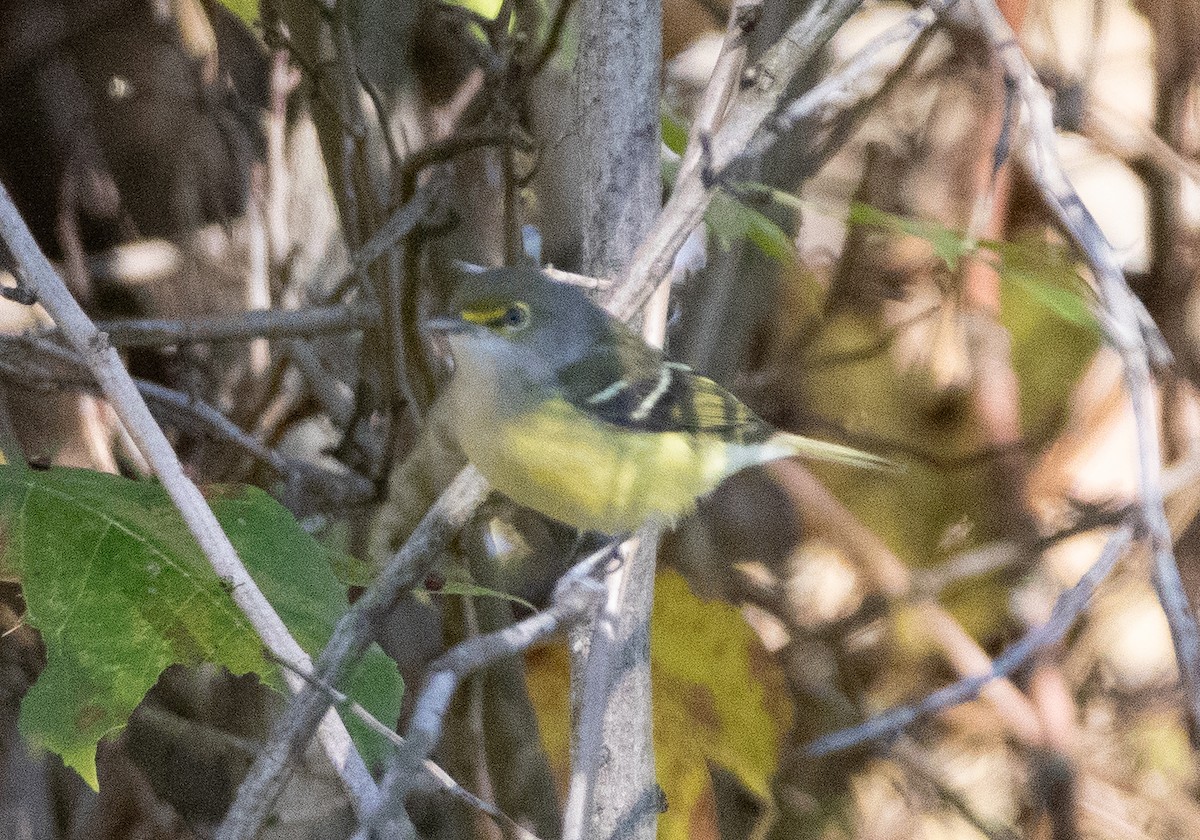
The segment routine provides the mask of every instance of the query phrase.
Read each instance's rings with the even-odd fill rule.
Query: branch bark
[[[137,387],[104,333],[100,332],[72,296],[34,240],[6,190],[0,184],[0,233],[15,263],[14,271],[20,283],[34,294],[89,369],[145,460],[151,465],[217,575],[230,583],[230,594],[272,654],[311,668],[311,658],[297,643],[247,571],[195,484],[185,475],[181,463],[152,416]],[[374,782],[350,740],[341,719],[332,711],[322,715],[318,737],[358,810],[371,803],[376,795]],[[284,675],[292,691],[302,690],[304,681],[290,673]]]
[[[1025,136],[1017,148],[1045,203],[1085,256],[1095,278],[1101,305],[1098,315],[1108,341],[1121,358],[1135,424],[1138,450],[1141,516],[1151,547],[1154,586],[1169,623],[1189,716],[1193,743],[1200,743],[1200,628],[1185,592],[1174,555],[1172,535],[1165,511],[1162,481],[1162,457],[1151,378],[1153,368],[1166,366],[1171,360],[1165,341],[1139,299],[1131,292],[1111,245],[1069,181],[1057,152],[1052,105],[1013,32],[993,0],[973,0],[969,3],[945,7],[943,13],[954,21],[981,33],[987,39],[1003,70],[1006,81],[1021,99],[1025,116]]]
[[[606,577],[607,601],[589,628],[579,627],[573,646],[572,693],[580,708],[573,743],[572,779],[564,816],[563,839],[580,840],[585,837],[650,838],[655,837],[658,797],[654,776],[649,659],[649,619],[653,595],[657,530],[647,529],[626,545],[623,562]],[[582,211],[582,269],[585,274],[618,278],[628,267],[636,245],[649,233],[659,210],[661,190],[659,99],[661,51],[661,0],[627,0],[621,3],[587,0],[581,6],[577,90],[584,172]],[[586,648],[586,659],[581,663],[577,653]]]
[[[339,623],[319,658],[314,672],[318,682],[336,686],[349,667],[356,663],[372,641],[377,623],[400,597],[422,582],[453,538],[473,514],[488,492],[487,484],[471,466],[460,473],[417,526],[412,535],[385,566],[379,575]],[[238,790],[236,800],[216,833],[217,840],[251,840],[265,823],[290,775],[290,758],[301,751],[331,702],[324,692],[310,685],[295,694]],[[376,796],[364,818],[376,812],[379,803]]]
[[[743,88],[726,109],[720,128],[708,138],[709,159],[690,148],[685,153],[685,159],[696,163],[681,168],[673,192],[634,254],[623,282],[607,300],[607,308],[621,319],[628,320],[643,307],[662,277],[666,276],[677,254],[691,232],[699,223],[719,186],[703,176],[705,168],[718,173],[738,157],[754,136],[785,99],[794,80],[811,63],[840,27],[861,5],[862,0],[833,0],[828,4],[814,4],[809,12],[797,19],[761,59],[742,73],[738,80]]]

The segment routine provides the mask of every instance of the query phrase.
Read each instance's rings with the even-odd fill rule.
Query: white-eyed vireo
[[[576,528],[610,534],[629,532],[648,522],[669,525],[693,509],[697,500],[742,468],[796,455],[862,466],[882,466],[886,461],[858,450],[774,430],[725,389],[646,344],[636,333],[590,301],[580,289],[552,281],[533,268],[501,268],[463,277],[451,300],[451,316],[430,319],[428,327],[447,336],[456,367],[440,407],[463,452],[494,486],[515,501]]]

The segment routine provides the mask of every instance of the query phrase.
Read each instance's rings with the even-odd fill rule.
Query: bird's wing
[[[774,431],[732,394],[713,381],[697,374],[688,366],[666,360],[648,347],[624,344],[619,353],[594,353],[560,372],[560,383],[569,403],[598,419],[630,430],[656,432],[675,431],[715,435],[732,442],[753,443],[766,440]]]

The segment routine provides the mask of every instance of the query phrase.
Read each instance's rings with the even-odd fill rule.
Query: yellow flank
[[[460,428],[460,443],[466,454],[496,488],[517,502],[580,529],[615,534],[631,531],[649,521],[667,525],[694,509],[696,498],[713,490],[730,471],[727,445],[714,435],[689,433],[632,431],[597,420],[559,397],[540,404],[537,409],[514,416],[494,418],[491,424],[478,415]]]

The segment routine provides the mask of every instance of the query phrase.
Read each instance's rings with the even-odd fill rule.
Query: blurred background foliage
[[[704,267],[675,290],[667,345],[673,355],[729,386],[776,426],[865,447],[904,466],[886,475],[786,463],[734,477],[664,540],[653,627],[656,744],[665,838],[1176,838],[1200,835],[1197,766],[1181,708],[1170,638],[1139,554],[1123,562],[1068,639],[977,700],[918,722],[894,739],[816,760],[807,743],[972,673],[1048,615],[1056,596],[1083,573],[1136,493],[1137,460],[1117,358],[1102,343],[1089,274],[1018,165],[992,166],[1006,113],[1002,81],[977,36],[949,27],[922,44],[892,82],[832,134],[801,124],[720,197],[705,218]],[[463,460],[421,417],[446,361],[413,337],[416,319],[444,299],[452,258],[490,265],[510,261],[523,223],[538,229],[542,261],[570,271],[579,261],[579,139],[571,78],[576,23],[554,3],[354,0],[8,0],[0,5],[0,179],[94,317],[195,320],[264,307],[376,306],[350,329],[251,341],[161,341],[126,351],[134,375],[183,396],[154,406],[197,480],[257,484],[272,493],[325,545],[358,557],[357,580],[403,539]],[[1000,5],[1055,99],[1059,146],[1081,195],[1121,254],[1130,281],[1165,334],[1178,365],[1157,387],[1179,561],[1193,604],[1200,593],[1195,465],[1197,348],[1198,11],[1194,0],[1007,0]],[[207,837],[279,705],[275,695],[215,668],[168,669],[121,734],[101,746],[97,795],[54,758],[28,749],[15,731],[18,703],[43,666],[44,646],[22,619],[21,587],[3,581],[0,599],[0,837]],[[457,778],[544,837],[555,837],[569,756],[569,658],[560,644],[483,673],[462,691],[438,758]],[[92,387],[47,362],[31,341],[6,344],[4,454],[137,476],[145,470]],[[494,498],[479,523],[460,538],[446,574],[542,605],[577,543],[562,527]],[[724,30],[724,0],[666,0],[664,7],[664,174],[669,180]],[[427,664],[451,644],[526,614],[519,601],[445,593],[427,592],[399,604],[380,641],[415,691]],[[271,837],[349,837],[345,803],[319,761],[310,755]],[[803,81],[809,86],[910,10],[900,3],[868,3],[839,33]],[[425,837],[499,836],[494,826],[440,795],[423,793],[413,812]],[[443,188],[421,225],[370,260],[359,259],[394,212],[432,183]],[[802,0],[767,0],[751,52],[761,52],[807,4]],[[252,455],[188,408],[202,400],[290,465]],[[39,310],[0,300],[6,334],[46,328]],[[403,324],[378,316],[399,287]]]

